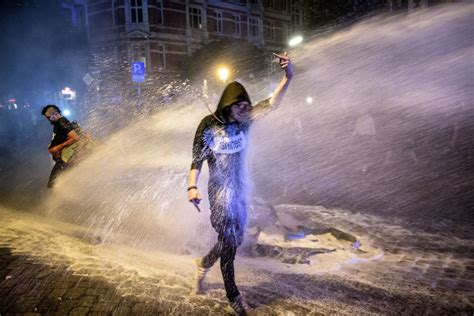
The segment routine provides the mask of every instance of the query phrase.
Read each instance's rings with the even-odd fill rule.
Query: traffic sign
[[[135,82],[144,82],[145,80],[145,66],[144,62],[132,62],[132,81]]]
[[[86,84],[86,85],[90,85],[92,83],[93,79],[89,73],[86,73],[86,75],[84,75],[82,79]]]

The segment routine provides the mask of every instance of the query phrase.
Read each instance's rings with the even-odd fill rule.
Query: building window
[[[190,27],[192,28],[196,28],[201,29],[202,27],[202,11],[200,8],[190,7],[189,8],[189,15]]]
[[[269,37],[271,40],[275,40],[276,36],[276,31],[275,22],[269,22],[269,29],[270,27]]]
[[[257,18],[249,18],[249,33],[251,37],[259,37],[259,19]]]
[[[142,0],[130,0],[131,20],[132,23],[143,23],[143,5]]]
[[[233,31],[234,35],[241,35],[241,20],[240,15],[234,15],[233,18],[233,24],[234,28]]]
[[[216,11],[214,12],[215,24],[215,31],[218,33],[222,33],[223,31],[223,17],[222,12]]]
[[[158,0],[160,1],[155,1],[155,4],[153,5],[149,5],[148,9],[149,11],[149,16],[151,25],[152,24],[163,24],[163,5],[162,0]]]
[[[293,6],[292,11],[291,18],[292,16],[292,25],[294,29],[296,29],[300,27],[302,23],[301,16],[302,18],[301,10],[297,5]]]

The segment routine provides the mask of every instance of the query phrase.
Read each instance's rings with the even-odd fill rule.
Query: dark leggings
[[[202,260],[203,267],[208,268],[212,267],[216,261],[220,258],[220,265],[227,297],[232,303],[239,294],[239,292],[235,282],[234,269],[234,261],[237,249],[241,242],[234,230],[228,231],[226,232],[221,232],[218,237],[218,241],[206,256]]]

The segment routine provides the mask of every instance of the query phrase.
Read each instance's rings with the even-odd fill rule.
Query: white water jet
[[[376,168],[382,165],[389,147],[402,146],[398,140],[405,140],[405,134],[435,133],[447,127],[452,117],[472,118],[473,94],[473,5],[459,3],[450,6],[391,17],[376,17],[348,28],[317,37],[290,53],[296,68],[296,75],[281,107],[257,123],[251,133],[250,165],[256,184],[255,192],[264,195],[268,201],[287,199],[306,202],[312,194],[330,194],[347,192],[365,194],[368,198],[383,199],[380,195],[370,193],[353,170],[364,172],[364,164],[368,158]],[[151,116],[142,118],[108,138],[92,156],[60,179],[45,207],[50,215],[89,227],[92,234],[100,234],[106,242],[119,238],[137,248],[162,247],[182,252],[208,247],[215,236],[208,219],[207,202],[200,215],[186,199],[186,175],[191,162],[191,149],[194,133],[201,118],[208,113],[205,105],[190,92],[181,94],[171,105]],[[250,80],[244,83],[254,103],[260,99],[266,98],[270,90],[267,84]],[[390,164],[379,176],[393,180],[386,191],[404,187],[407,182],[397,182],[396,174],[409,175],[411,170],[392,170]],[[207,179],[203,175],[200,180],[201,193],[206,193]],[[460,123],[459,129],[472,128],[472,119]],[[312,104],[305,102],[308,97],[312,98]]]

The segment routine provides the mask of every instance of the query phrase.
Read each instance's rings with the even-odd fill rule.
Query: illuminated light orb
[[[221,80],[225,82],[227,79],[229,75],[229,72],[228,68],[224,67],[222,67],[218,69],[218,75]]]
[[[301,42],[302,44],[303,38],[302,36],[295,36],[295,37],[291,39],[288,43],[289,46],[293,47],[300,44]]]

